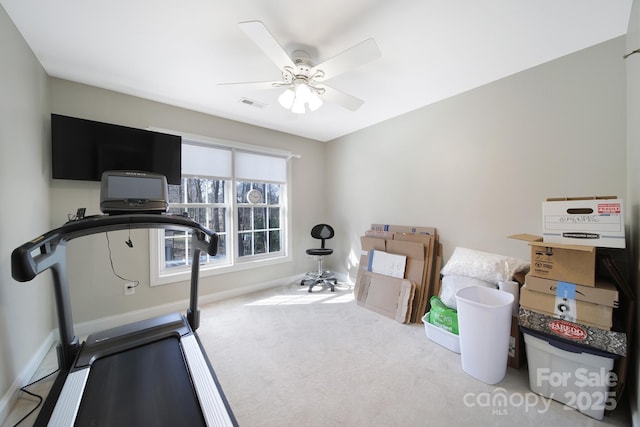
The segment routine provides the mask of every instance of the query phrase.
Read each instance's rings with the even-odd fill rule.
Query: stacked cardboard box
[[[623,200],[613,196],[595,196],[591,197],[581,197],[551,198],[542,204],[543,220],[543,236],[545,242],[554,243],[561,243],[599,247],[620,248],[625,248],[625,232],[623,212]]]
[[[423,316],[427,311],[428,299],[437,292],[436,286],[441,257],[441,249],[435,227],[424,227],[380,224],[373,224],[360,239],[362,250],[356,284],[354,291],[357,303],[362,306],[393,318],[404,323],[410,322],[415,323],[421,322]],[[394,277],[381,271],[376,271],[373,267],[374,262],[382,253],[403,256],[405,261],[402,277]],[[397,265],[392,268],[397,271]]]
[[[599,198],[553,199],[543,203],[543,222],[544,238],[525,234],[510,237],[528,241],[531,248],[531,268],[520,291],[519,325],[532,343],[537,338],[547,342],[550,350],[531,349],[536,353],[535,360],[529,360],[529,373],[532,390],[541,392],[539,369],[556,369],[562,365],[568,378],[583,368],[580,354],[591,354],[603,366],[615,363],[616,382],[606,396],[590,396],[619,400],[624,387],[628,363],[627,352],[635,297],[612,257],[611,253],[624,254],[624,226],[622,218],[621,200],[613,197]],[[603,411],[591,407],[575,408],[590,416],[601,419]],[[551,397],[564,403],[562,396],[568,392],[550,387],[546,391]],[[556,350],[571,345],[577,346],[582,352]],[[569,390],[569,394],[584,393],[586,390]],[[588,367],[599,372],[604,370]]]
[[[520,291],[520,303],[522,307],[554,317],[611,331],[613,324],[613,309],[618,307],[618,291],[614,284],[604,279],[598,280],[593,287],[589,286],[584,286],[566,281],[546,279],[530,275],[526,275],[525,284]]]

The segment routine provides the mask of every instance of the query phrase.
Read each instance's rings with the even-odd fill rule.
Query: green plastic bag
[[[429,318],[429,323],[441,328],[458,336],[458,320],[457,311],[448,307],[442,302],[440,298],[436,296],[432,296],[430,299],[430,306],[431,306]]]

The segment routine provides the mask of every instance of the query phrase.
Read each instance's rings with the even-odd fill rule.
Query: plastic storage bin
[[[462,368],[468,374],[475,378],[488,384],[495,384],[501,381],[506,374],[510,337],[513,298],[512,294],[492,288],[473,286],[459,290],[456,294]]]
[[[430,312],[427,312],[422,319],[425,326],[425,331],[427,338],[448,349],[456,353],[460,353],[460,349],[459,336],[432,324],[429,321]]]
[[[615,376],[609,376],[614,364],[613,355],[594,349],[592,354],[583,347],[564,342],[538,332],[527,330],[523,330],[529,368],[529,388],[534,392],[565,404],[597,420],[603,419],[605,409],[614,410],[616,405],[615,396],[609,394],[609,386],[615,385]]]

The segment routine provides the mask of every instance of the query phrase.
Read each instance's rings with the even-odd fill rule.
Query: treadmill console
[[[102,174],[101,183],[100,208],[104,214],[145,213],[165,213],[168,208],[168,196],[167,181],[165,176],[148,172],[115,170],[117,171],[106,171]]]

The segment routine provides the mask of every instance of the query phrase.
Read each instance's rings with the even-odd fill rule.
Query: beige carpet
[[[310,294],[296,282],[274,289],[203,306],[201,327],[198,332],[240,425],[245,426],[438,426],[480,425],[495,426],[534,425],[561,426],[630,425],[626,407],[619,408],[600,422],[562,405],[534,394],[529,390],[527,368],[517,370],[509,368],[505,379],[495,386],[488,386],[462,371],[460,356],[428,340],[422,324],[404,325],[358,306],[349,287],[341,284],[334,293],[320,287]],[[507,395],[507,404],[502,406],[489,404],[496,395]]]
[[[340,283],[335,293],[318,286],[311,295],[297,281],[266,291],[211,304],[201,307],[201,326],[198,333],[240,425],[244,427],[333,426],[347,427],[442,426],[575,426],[630,425],[627,407],[620,407],[601,422],[530,392],[526,367],[520,370],[508,369],[506,378],[495,386],[489,386],[471,377],[462,370],[460,356],[428,340],[422,324],[404,325],[358,306],[353,299],[352,289]],[[35,399],[24,395],[1,427],[10,427],[35,406]],[[52,349],[34,378],[55,370],[55,353]],[[31,387],[32,391],[46,395],[53,378]],[[491,405],[493,398],[507,396],[507,405]],[[30,426],[36,418],[34,413],[22,425]]]

